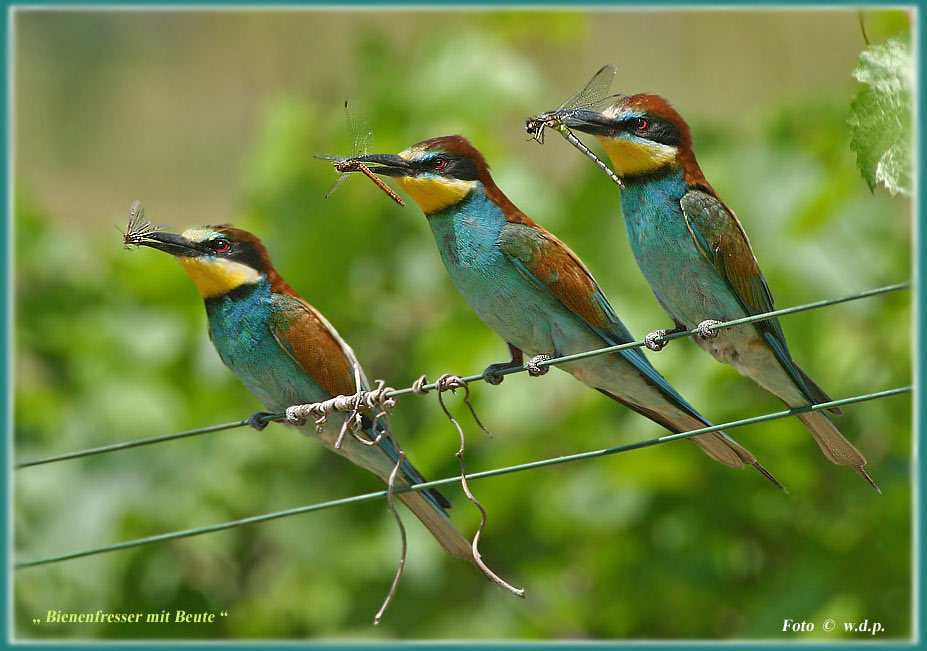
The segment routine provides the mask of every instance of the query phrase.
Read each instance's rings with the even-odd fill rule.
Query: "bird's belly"
[[[727,321],[748,316],[733,296],[725,283],[692,246],[693,250],[687,251],[687,246],[678,247],[682,250],[674,258],[675,267],[655,265],[650,261],[641,263],[641,267],[659,302],[674,321],[692,330],[705,320]],[[767,362],[771,352],[754,325],[748,324],[718,331],[716,337],[709,339],[693,338],[699,346],[708,352],[720,362],[734,366],[743,374],[751,377]]]
[[[731,294],[726,284],[690,241],[676,247],[670,260],[665,260],[663,255],[654,252],[657,246],[669,247],[669,243],[658,243],[649,251],[644,251],[637,256],[638,263],[659,302],[673,319],[690,329],[707,319],[723,321],[743,317],[745,313]]]
[[[552,333],[558,329],[555,319],[558,309],[564,309],[522,275],[507,259],[501,257],[486,264],[449,264],[448,269],[452,280],[468,304],[483,322],[509,343],[519,348],[528,355],[554,352],[556,348]]]
[[[748,325],[719,331],[716,337],[709,339],[694,337],[699,346],[714,356],[719,361],[736,367],[746,373],[751,370],[758,368],[768,359],[771,353],[754,326]]]
[[[709,340],[695,339],[696,343],[719,361],[735,367],[739,373],[753,380],[766,389],[793,406],[807,404],[807,400],[804,396],[773,351],[754,326],[744,325],[720,331],[717,337]]]
[[[690,329],[707,319],[723,321],[747,316],[717,271],[705,258],[688,231],[681,213],[670,218],[664,218],[639,211],[625,212],[625,220],[632,250],[638,265],[662,307],[674,320]]]

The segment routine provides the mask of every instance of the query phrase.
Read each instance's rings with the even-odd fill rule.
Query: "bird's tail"
[[[716,461],[735,468],[742,468],[748,465],[752,466],[778,488],[787,492],[784,486],[768,471],[759,463],[751,453],[723,432],[713,432],[690,437],[706,454]],[[683,412],[673,416],[645,407],[600,388],[596,387],[597,390],[675,433],[682,433],[711,425],[677,394],[671,396],[674,400],[674,407]]]
[[[409,492],[399,493],[397,496],[419,519],[448,553],[456,557],[475,563],[471,543],[464,536],[451,522],[443,510],[436,506],[419,492]]]
[[[785,488],[772,474],[763,467],[747,449],[741,446],[723,432],[712,432],[689,438],[694,442],[709,456],[719,462],[734,468],[742,468],[746,465],[752,466],[777,487],[786,492]]]
[[[835,464],[850,466],[859,472],[877,491],[881,491],[863,467],[868,463],[863,454],[843,436],[824,414],[819,412],[812,412],[797,415],[810,432],[826,457]]]

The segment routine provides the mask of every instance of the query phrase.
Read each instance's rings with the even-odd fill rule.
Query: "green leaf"
[[[910,34],[892,37],[883,44],[871,46],[861,54],[859,66],[853,73],[857,80],[868,85],[852,100],[849,121],[851,128],[851,148],[857,155],[857,165],[872,190],[880,181],[893,196],[900,193],[910,196],[913,188],[912,171],[912,145],[911,126],[912,122],[913,66]]]

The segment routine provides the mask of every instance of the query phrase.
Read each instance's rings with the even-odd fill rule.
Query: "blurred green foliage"
[[[700,163],[714,186],[741,218],[780,307],[898,282],[910,277],[910,204],[867,189],[855,168],[846,121],[855,58],[863,46],[853,12],[392,13],[25,13],[17,18],[15,261],[15,455],[18,460],[240,419],[261,406],[221,364],[207,337],[201,299],[185,274],[166,256],[147,250],[123,251],[118,231],[134,198],[142,199],[152,222],[182,226],[231,221],[262,236],[283,276],[330,319],[355,349],[369,375],[405,387],[421,374],[471,373],[505,357],[506,346],[470,312],[447,278],[424,219],[414,203],[402,210],[361,177],[350,179],[330,200],[322,199],[335,174],[311,153],[349,151],[341,101],[352,93],[365,105],[382,151],[394,152],[424,138],[460,131],[485,153],[499,185],[518,206],[580,253],[635,335],[669,325],[633,262],[618,212],[618,194],[593,165],[551,133],[545,148],[523,141],[522,118],[557,105],[605,61],[620,63],[618,89],[664,91],[691,120]],[[847,407],[837,424],[865,453],[884,494],[876,495],[853,471],[830,464],[794,418],[743,428],[735,436],[790,488],[783,496],[754,473],[723,468],[684,442],[472,483],[490,518],[480,547],[489,565],[529,594],[523,602],[497,589],[470,567],[446,555],[406,512],[411,552],[395,603],[377,628],[370,623],[390,584],[398,553],[398,533],[382,501],[16,572],[14,576],[15,632],[20,638],[679,639],[838,639],[844,632],[822,633],[822,620],[879,621],[891,639],[911,634],[911,406],[905,397]],[[22,560],[377,490],[378,480],[278,424],[260,433],[243,429],[15,473],[13,509],[15,557]],[[510,377],[501,387],[473,386],[473,403],[496,437],[487,440],[454,397],[451,406],[469,432],[468,470],[475,471],[660,436],[661,428],[555,371],[542,378]],[[782,322],[795,358],[836,399],[911,382],[910,295],[899,293],[786,317]],[[682,340],[652,358],[657,368],[716,423],[782,409],[772,396]],[[456,474],[456,435],[432,396],[400,399],[393,428],[418,469],[431,478]],[[215,625],[31,625],[49,609],[77,612],[229,611]],[[787,39],[801,66],[770,52],[784,72],[775,78],[752,73],[771,65],[748,46],[760,37]],[[458,489],[451,489],[452,517],[463,531],[475,532],[479,516]],[[818,622],[814,634],[781,634],[785,618]],[[645,49],[649,38],[667,31],[677,37],[666,52]],[[731,57],[724,43],[742,44],[743,57]]]

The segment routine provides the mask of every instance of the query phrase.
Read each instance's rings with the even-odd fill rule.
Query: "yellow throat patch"
[[[211,257],[206,258],[194,257],[176,256],[177,260],[190,276],[203,298],[207,299],[221,296],[243,285],[257,282],[263,277],[258,271],[248,266],[228,259]]]
[[[412,197],[426,215],[440,211],[461,201],[473,190],[478,182],[450,178],[432,177],[397,177],[397,184]]]
[[[654,142],[633,141],[625,138],[613,138],[602,136],[596,136],[613,163],[614,170],[619,177],[626,176],[635,176],[652,172],[675,160],[677,151],[675,147]]]

